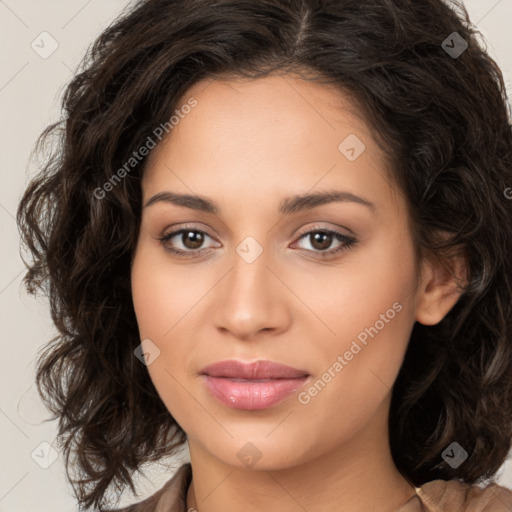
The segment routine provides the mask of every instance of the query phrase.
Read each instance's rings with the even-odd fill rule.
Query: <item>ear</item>
[[[418,302],[416,312],[416,320],[420,323],[426,325],[434,325],[440,322],[452,308],[456,303],[463,292],[464,288],[468,281],[468,269],[466,260],[463,255],[460,255],[447,258],[436,258],[426,259],[422,264],[422,268],[421,272],[422,278],[420,286],[418,290]]]

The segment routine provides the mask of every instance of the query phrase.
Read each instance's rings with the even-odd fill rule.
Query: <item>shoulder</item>
[[[186,494],[191,476],[191,467],[190,463],[185,463],[179,467],[173,476],[165,483],[163,487],[153,494],[140,502],[121,508],[109,510],[108,512],[156,512],[158,506],[158,510],[165,510],[171,512],[181,512],[186,506]]]
[[[512,490],[496,484],[491,484],[484,487],[474,485],[466,484],[458,480],[433,480],[416,489],[417,494],[426,508],[426,512],[512,512]]]

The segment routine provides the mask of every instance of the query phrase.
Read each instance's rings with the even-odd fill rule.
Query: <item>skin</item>
[[[288,75],[273,75],[255,80],[232,79],[198,82],[188,91],[181,104],[193,96],[198,103],[151,153],[142,182],[143,202],[162,191],[205,196],[217,203],[221,211],[215,215],[162,201],[143,208],[140,233],[132,265],[132,292],[141,340],[149,338],[161,352],[148,367],[151,379],[171,415],[187,433],[193,472],[186,503],[200,512],[241,511],[292,512],[395,511],[414,495],[414,489],[397,470],[391,457],[387,425],[392,387],[402,362],[415,320],[428,325],[438,323],[459,298],[454,279],[442,265],[416,261],[405,201],[393,181],[390,166],[361,117],[343,94],[333,88]],[[311,373],[308,383],[274,407],[257,411],[232,409],[217,401],[207,390],[199,373],[208,364],[228,359],[276,361]],[[299,402],[297,395],[319,380],[360,333],[374,324],[397,302],[403,307],[306,405]],[[333,202],[281,217],[277,208],[284,197],[329,190],[346,190],[374,204],[375,212],[356,202]],[[354,246],[324,259],[320,254],[344,245],[335,238],[323,246],[301,231],[333,229],[358,240]],[[189,259],[169,253],[157,238],[184,227],[206,232],[202,246],[178,234],[166,245],[196,253]],[[367,146],[357,159],[350,161],[337,147],[351,133]],[[250,264],[235,251],[247,236],[252,236],[264,251]],[[249,442],[258,448],[261,458],[250,468],[236,454]]]

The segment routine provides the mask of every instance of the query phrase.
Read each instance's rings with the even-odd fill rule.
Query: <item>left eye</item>
[[[311,230],[301,235],[299,240],[305,239],[310,241],[310,244],[313,248],[313,252],[318,252],[327,254],[332,254],[347,249],[355,243],[355,239],[342,234],[336,231],[328,230]],[[338,241],[340,244],[337,248],[328,250],[334,241]]]
[[[208,248],[201,247],[205,241],[205,237],[211,238],[208,234],[200,230],[183,228],[162,236],[159,240],[166,250],[178,256],[189,257],[195,256],[199,252]],[[317,253],[323,257],[331,255],[348,249],[356,243],[355,239],[333,230],[319,229],[314,229],[301,234],[298,240],[309,239],[311,245],[313,249],[303,249],[309,252]],[[181,244],[181,248],[176,248],[174,243],[170,243],[175,237]],[[329,249],[334,241],[339,241],[339,246],[334,249]]]

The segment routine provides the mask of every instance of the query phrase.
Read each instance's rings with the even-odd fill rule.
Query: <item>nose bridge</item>
[[[280,293],[278,281],[268,267],[272,266],[270,249],[266,248],[253,236],[246,236],[236,247],[233,255],[231,269],[226,277],[222,292],[222,299],[218,301],[216,317],[216,325],[229,330],[239,338],[248,338],[260,330],[277,327],[283,320],[282,301],[276,300]]]
[[[264,241],[260,243],[255,236],[249,235],[244,238],[235,248],[235,253],[232,260],[233,268],[229,277],[229,292],[230,296],[236,296],[239,305],[245,303],[249,306],[251,301],[256,300],[261,308],[267,301],[267,295],[272,284],[269,279],[271,273],[267,268],[270,263],[270,257],[269,249],[263,247]]]

